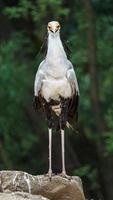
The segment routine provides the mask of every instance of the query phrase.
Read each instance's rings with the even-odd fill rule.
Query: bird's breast
[[[52,61],[45,66],[47,66],[46,69],[46,75],[49,77],[54,77],[55,79],[60,78],[62,78],[66,76],[67,68],[66,64],[62,61],[59,60],[59,63],[57,60],[55,63],[55,59],[54,61]]]
[[[43,96],[48,103],[50,99],[57,100],[59,100],[60,96],[61,97],[67,98],[71,96],[72,92],[70,84],[67,79],[66,77],[57,79],[51,78],[47,78],[43,80],[42,89],[41,87],[41,92],[42,98]]]

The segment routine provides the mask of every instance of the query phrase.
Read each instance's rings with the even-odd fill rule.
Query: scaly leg
[[[49,168],[48,173],[50,180],[52,176],[52,129],[49,128],[48,130],[49,132]]]
[[[65,144],[64,137],[64,131],[65,130],[61,129],[61,143],[62,157],[62,171],[61,175],[65,177],[68,175],[66,175],[65,162],[65,147],[63,146],[65,146],[64,142]]]

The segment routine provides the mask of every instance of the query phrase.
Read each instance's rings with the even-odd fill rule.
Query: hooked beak
[[[58,30],[59,29],[54,28],[56,29],[50,29],[51,32],[55,34]]]
[[[55,34],[59,29],[59,27],[55,26],[48,26],[48,30]]]
[[[53,22],[49,22],[47,28],[48,32],[50,33],[51,31],[52,35],[56,35],[54,34],[60,31],[60,26],[59,22],[55,21],[51,21]]]

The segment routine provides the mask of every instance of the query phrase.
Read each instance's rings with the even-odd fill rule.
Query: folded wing
[[[71,86],[72,90],[72,96],[71,96],[69,105],[68,112],[69,118],[73,118],[75,115],[77,119],[78,117],[78,111],[79,97],[80,93],[79,95],[79,89],[77,80],[75,72],[71,63],[70,62],[70,67],[67,71],[67,78]]]
[[[41,69],[41,68],[43,65],[44,60],[40,65],[35,77],[34,88],[34,105],[36,109],[40,107],[40,92],[42,85],[44,77],[44,74],[42,70]]]

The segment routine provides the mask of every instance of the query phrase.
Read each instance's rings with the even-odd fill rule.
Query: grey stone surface
[[[26,193],[18,192],[15,192],[11,193],[0,193],[0,200],[50,200],[46,198],[41,196],[42,195],[33,195]]]
[[[25,199],[38,200],[40,199],[45,200],[49,199],[50,200],[85,200],[85,198],[83,192],[82,183],[80,178],[75,176],[70,179],[64,178],[61,177],[56,175],[52,177],[52,178],[51,182],[48,177],[43,175],[39,175],[35,176],[29,174],[25,172],[19,171],[1,171],[0,174],[0,200],[4,199],[13,200],[21,200]]]

